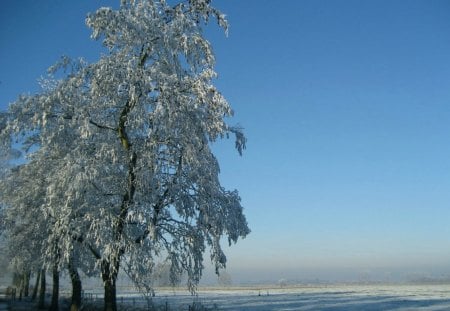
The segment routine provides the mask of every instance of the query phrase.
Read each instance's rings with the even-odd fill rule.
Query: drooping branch
[[[88,248],[96,259],[99,260],[101,259],[101,256],[99,252],[90,244],[85,242],[83,237],[80,235],[73,235],[72,237],[73,241],[75,241],[84,245]]]
[[[169,187],[168,189],[167,187],[162,196],[161,196],[156,204],[154,204],[154,215],[152,221],[152,225],[156,227],[158,216],[163,208],[164,207],[164,203],[166,200],[168,196],[169,192]],[[149,229],[145,229],[142,235],[138,237],[135,239],[135,243],[140,244],[149,235],[151,231]]]
[[[170,188],[168,185],[164,192],[159,198],[158,202],[156,202],[153,206],[154,214],[152,220],[152,225],[155,226],[157,225],[158,218],[164,206],[165,206],[170,204],[174,202],[166,202],[167,199],[170,192]],[[183,153],[181,149],[180,155],[178,160],[178,164],[177,169],[175,173],[172,178],[172,180],[170,184],[173,185],[177,183],[177,177],[181,174],[183,159]],[[135,243],[142,243],[143,240],[150,234],[150,230],[149,229],[145,229],[142,235],[135,239]]]

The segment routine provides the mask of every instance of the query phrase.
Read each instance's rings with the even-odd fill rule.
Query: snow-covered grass
[[[184,310],[189,311],[239,310],[248,311],[260,311],[319,310],[397,310],[401,311],[410,310],[450,310],[450,285],[321,285],[317,286],[301,286],[285,288],[263,286],[259,287],[219,288],[200,288],[197,296],[193,297],[184,291],[177,289],[158,289],[150,304],[141,296],[133,292],[120,292],[118,298],[119,310],[141,310],[164,311]],[[86,301],[85,310],[102,310],[102,300],[99,293],[92,300]]]
[[[218,288],[200,288],[197,296],[193,297],[184,291],[167,289],[157,290],[156,296],[151,299],[154,306],[167,306],[167,310],[192,310],[193,302],[205,309],[197,310],[241,310],[245,311],[296,310],[450,310],[450,285],[322,285],[318,286],[301,286],[285,288],[263,286],[259,287],[246,287],[222,289]],[[126,305],[139,307],[145,310],[147,305],[145,299],[134,294],[128,293],[121,293],[119,301]]]

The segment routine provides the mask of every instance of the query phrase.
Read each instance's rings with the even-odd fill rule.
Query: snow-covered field
[[[224,289],[202,288],[198,291],[198,296],[194,297],[183,290],[161,289],[156,290],[156,296],[151,299],[155,306],[164,306],[157,310],[189,310],[195,301],[211,310],[261,311],[316,310],[343,310],[347,311],[364,310],[394,310],[398,311],[413,310],[450,310],[450,285],[319,285],[315,286],[301,286],[286,288],[260,287],[245,287]],[[118,294],[118,301],[119,309],[134,310],[147,310],[147,302],[142,296],[131,291],[127,292],[122,289]],[[92,291],[86,296],[93,298],[87,303],[101,306],[103,302],[100,291]],[[16,301],[13,305],[11,310],[29,310],[25,307],[34,306],[34,304]],[[6,302],[0,302],[0,310],[6,310]],[[67,296],[69,292],[64,292],[62,296]],[[164,308],[167,304],[168,308]]]
[[[254,311],[269,310],[450,310],[450,285],[330,285],[328,286],[306,286],[282,289],[278,288],[256,288],[212,289],[200,289],[197,298],[204,306],[219,310],[250,310]],[[172,310],[188,310],[188,305],[193,303],[194,298],[182,291],[162,290],[156,292],[153,302],[161,305],[168,304]],[[118,301],[145,306],[145,300],[138,296],[130,295],[123,295]]]

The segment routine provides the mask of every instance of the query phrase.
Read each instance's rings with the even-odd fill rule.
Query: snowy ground
[[[331,285],[323,286],[301,286],[288,288],[248,287],[225,289],[218,289],[204,288],[199,290],[197,297],[193,297],[182,290],[173,290],[167,289],[157,290],[156,296],[152,298],[154,305],[168,306],[167,310],[188,310],[195,300],[211,310],[268,311],[275,310],[279,311],[298,310],[395,310],[399,311],[412,310],[450,310],[450,285]],[[135,293],[121,291],[118,298],[119,309],[134,310],[147,310],[147,302],[142,296]],[[92,303],[100,306],[102,303],[101,294],[92,292]],[[24,302],[14,302],[12,310],[27,310]],[[0,302],[0,311],[6,310],[6,304]]]
[[[277,288],[240,288],[224,290],[210,289],[200,289],[197,300],[205,306],[222,310],[246,310],[250,311],[273,310],[384,310],[450,310],[450,285],[352,285],[335,285],[331,286],[307,286],[283,289]],[[193,297],[181,291],[162,290],[153,299],[154,303],[162,305],[167,304],[174,310],[188,310],[188,305],[193,303]],[[121,298],[126,303],[145,306],[145,301],[137,296],[125,295]]]

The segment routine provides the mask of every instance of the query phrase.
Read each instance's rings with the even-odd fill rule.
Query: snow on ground
[[[153,303],[160,305],[168,304],[172,310],[188,310],[188,306],[195,300],[199,301],[205,306],[219,310],[267,311],[274,310],[280,311],[297,310],[402,310],[450,310],[450,285],[331,285],[329,286],[307,286],[282,289],[278,288],[244,288],[226,289],[200,289],[196,299],[182,291],[165,290],[157,291]],[[135,295],[123,294],[121,300],[126,303],[145,306],[145,300]]]
[[[347,311],[366,310],[394,310],[398,311],[415,310],[450,310],[450,285],[319,285],[317,286],[302,286],[287,288],[253,287],[247,287],[223,289],[201,288],[195,298],[182,289],[160,289],[156,291],[156,296],[151,299],[154,304],[160,306],[168,306],[167,310],[188,310],[195,300],[211,310],[262,311],[323,310],[343,310]],[[131,291],[122,289],[118,294],[119,309],[136,310],[147,310],[147,302],[142,296]],[[86,296],[93,298],[89,302],[101,306],[103,302],[100,291],[92,291]],[[29,310],[30,303],[16,301],[12,305],[12,310]],[[0,311],[6,310],[6,301],[0,302]],[[70,294],[66,292],[64,296]]]

